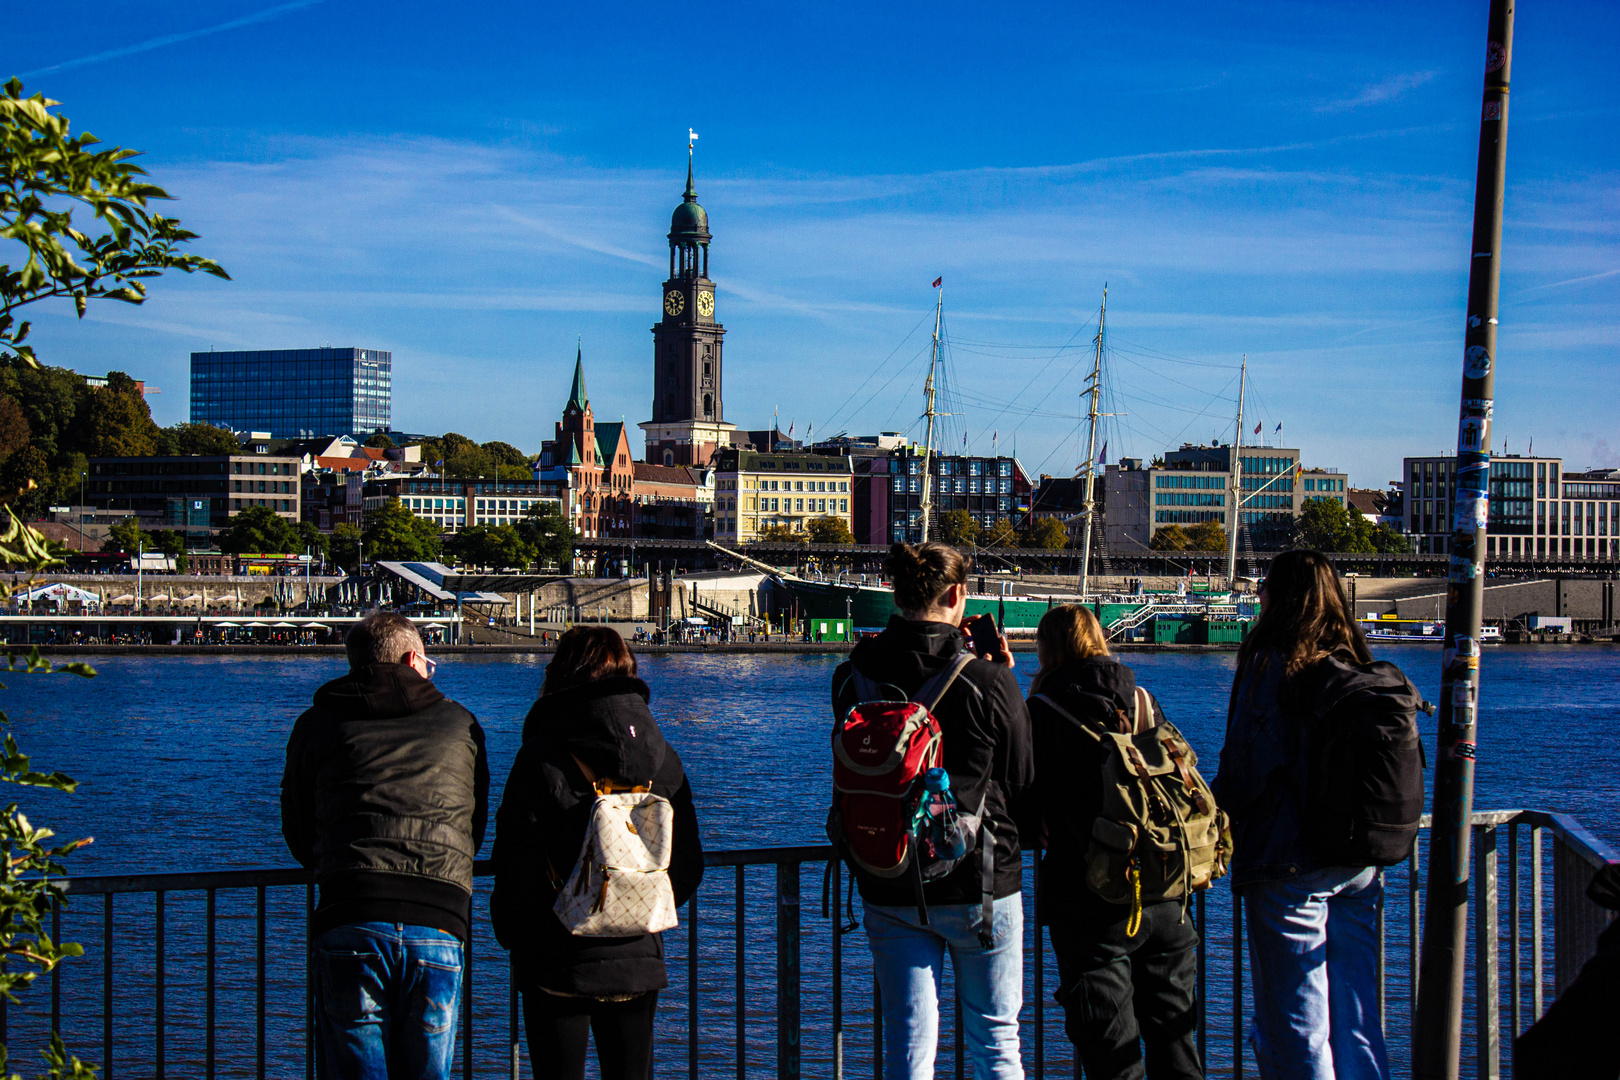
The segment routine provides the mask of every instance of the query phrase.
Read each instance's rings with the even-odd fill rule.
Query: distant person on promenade
[[[313,706],[299,717],[289,739],[281,795],[283,833],[294,858],[315,871],[320,896],[311,927],[317,1075],[324,1080],[446,1080],[451,1074],[471,905],[473,862],[485,831],[489,774],[482,730],[471,712],[445,697],[431,682],[434,666],[411,620],[395,612],[376,612],[357,623],[345,640],[351,671],[315,691]]]
[[[893,545],[886,563],[898,611],[879,635],[859,642],[833,675],[831,698],[835,724],[842,726],[858,703],[921,700],[938,720],[950,793],[960,814],[983,816],[958,865],[937,880],[879,876],[860,867],[843,832],[841,842],[864,901],[864,920],[881,994],[885,1080],[932,1080],[939,1033],[939,994],[946,950],[950,951],[968,1051],[978,1080],[1023,1080],[1018,1024],[1023,982],[1022,845],[1034,846],[1039,822],[1029,717],[1004,636],[990,657],[965,656],[964,620],[969,563],[949,544]],[[850,811],[849,797],[836,794],[830,832],[840,839],[839,815]]]
[[[1059,974],[1058,999],[1065,1011],[1067,1034],[1076,1047],[1088,1080],[1139,1080],[1145,1073],[1155,1080],[1202,1080],[1204,1074],[1197,1044],[1197,932],[1180,896],[1158,893],[1141,900],[1142,870],[1124,864],[1146,839],[1133,835],[1111,849],[1098,838],[1124,827],[1107,816],[1107,768],[1119,759],[1111,734],[1162,728],[1166,720],[1157,700],[1138,683],[1132,670],[1109,653],[1105,632],[1090,608],[1067,603],[1050,609],[1041,619],[1035,636],[1040,667],[1032,682],[1029,702],[1045,837],[1037,904],[1050,931]],[[1160,884],[1150,873],[1149,887]]]
[[[1382,898],[1380,867],[1405,859],[1415,838],[1423,799],[1421,748],[1414,717],[1423,699],[1393,664],[1374,662],[1328,557],[1307,549],[1278,554],[1258,589],[1261,612],[1239,651],[1215,793],[1232,818],[1235,844],[1231,883],[1244,902],[1254,987],[1256,1060],[1262,1080],[1387,1080],[1390,1075],[1378,1005],[1378,915]]]
[[[608,627],[576,627],[561,635],[537,699],[524,722],[522,741],[498,809],[491,914],[497,941],[511,952],[514,977],[522,999],[531,1066],[537,1080],[583,1080],[589,1038],[594,1035],[601,1080],[648,1080],[651,1074],[655,1013],[659,991],[669,985],[660,932],[606,935],[586,925],[571,932],[556,909],[561,892],[574,875],[593,868],[578,866],[589,824],[600,819],[597,793],[639,791],[666,799],[674,818],[667,876],[673,907],[687,903],[703,875],[702,852],[691,789],[678,754],[666,741],[648,706],[651,690],[637,676],[636,660],[619,633]],[[591,891],[608,888],[607,875]]]

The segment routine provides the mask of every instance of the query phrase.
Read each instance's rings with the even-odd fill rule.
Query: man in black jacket
[[[1038,837],[1040,815],[1035,786],[1029,714],[1003,638],[997,654],[969,660],[932,710],[943,732],[943,760],[957,804],[970,810],[981,805],[993,848],[992,925],[984,928],[982,862],[971,853],[954,871],[922,887],[929,923],[921,925],[914,887],[907,879],[880,879],[864,872],[855,873],[883,1002],[885,1080],[932,1080],[938,1036],[938,987],[946,950],[950,950],[974,1075],[982,1080],[1023,1080],[1017,1023],[1022,1001],[1022,844],[1032,845]],[[967,563],[952,547],[932,542],[917,546],[895,544],[887,561],[899,612],[878,637],[859,643],[832,679],[832,706],[836,724],[863,698],[854,676],[857,671],[886,698],[907,699],[956,663],[965,643],[961,625],[967,599]]]
[[[311,929],[316,995],[316,1059],[322,1080],[438,1079],[450,1076],[471,904],[473,860],[485,832],[489,776],[482,729],[472,714],[440,693],[430,681],[433,668],[416,627],[402,614],[381,612],[360,621],[345,639],[351,672],[317,689],[312,707],[299,717],[289,738],[281,798],[284,837],[298,862],[314,870],[320,893]]]

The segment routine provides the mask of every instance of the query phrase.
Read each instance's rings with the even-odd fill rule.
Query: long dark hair
[[[588,683],[619,676],[635,676],[637,672],[636,660],[624,639],[612,628],[600,626],[571,628],[560,636],[553,659],[547,664],[540,697]]]
[[[1036,630],[1037,644],[1044,647],[1045,661],[1032,679],[1030,696],[1040,693],[1051,673],[1071,662],[1089,657],[1110,655],[1106,633],[1092,610],[1076,603],[1054,606],[1041,617]]]
[[[1284,660],[1284,677],[1290,677],[1329,654],[1342,650],[1350,652],[1358,662],[1367,663],[1372,659],[1364,633],[1351,612],[1332,562],[1317,550],[1300,549],[1283,552],[1275,558],[1261,586],[1265,593],[1263,610],[1238,652],[1239,679],[1257,659],[1263,667],[1274,654]]]
[[[894,591],[894,602],[897,609],[908,614],[933,608],[951,586],[967,583],[970,561],[952,546],[936,541],[929,541],[915,546],[901,542],[892,545],[885,563]]]

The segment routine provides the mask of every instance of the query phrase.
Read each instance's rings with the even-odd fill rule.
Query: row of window
[[[1620,535],[1620,503],[1561,501],[1535,503],[1534,532],[1541,535],[1592,536]],[[1451,528],[1446,500],[1421,500],[1412,504],[1408,532],[1424,534],[1449,533]],[[1530,502],[1526,500],[1504,500],[1500,503],[1493,502],[1490,509],[1489,529],[1530,533]]]
[[[231,498],[231,510],[243,510],[258,506],[266,506],[278,512],[289,513],[297,511],[297,505],[293,500],[275,499],[241,498]]]
[[[1206,475],[1175,473],[1155,473],[1153,482],[1154,488],[1191,489],[1225,489],[1228,484],[1228,478],[1225,474]]]
[[[1244,457],[1241,462],[1243,472],[1272,474],[1281,473],[1294,468],[1297,460],[1291,457],[1279,457],[1258,456],[1254,457]]]
[[[1009,477],[1013,476],[1011,460],[999,460],[991,462],[972,460],[965,462],[936,457],[936,474],[942,476],[964,475],[970,477],[977,477],[987,475]],[[906,474],[920,477],[922,470],[922,463],[920,459],[909,459],[906,464]]]
[[[232,490],[236,492],[253,491],[264,492],[293,493],[297,490],[293,481],[250,481],[234,480]]]
[[[744,486],[745,490],[813,492],[846,492],[850,490],[848,481],[804,480],[780,480],[761,478],[756,481],[745,479]]]
[[[1156,506],[1225,506],[1228,498],[1224,492],[1206,493],[1166,492],[1157,492],[1154,497]]]
[[[1587,540],[1566,538],[1549,540],[1541,537],[1487,537],[1487,555],[1505,557],[1528,557],[1549,558],[1549,543],[1552,556],[1620,558],[1620,539],[1607,539]],[[1442,543],[1444,538],[1434,538]]]
[[[1002,493],[1009,494],[1013,491],[1011,478],[981,480],[957,476],[953,478],[940,478],[936,489],[939,494],[973,495]],[[921,476],[896,476],[892,478],[891,486],[893,493],[921,493]]]
[[[1304,478],[1302,482],[1303,491],[1344,492],[1344,481],[1340,479],[1310,478]]]
[[[764,512],[803,513],[827,514],[832,513],[848,514],[848,499],[827,499],[781,498],[759,497],[757,510]],[[756,510],[755,499],[751,497],[745,500],[745,510]]]

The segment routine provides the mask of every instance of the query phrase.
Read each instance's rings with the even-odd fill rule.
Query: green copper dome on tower
[[[689,160],[688,179],[682,202],[675,210],[672,216],[670,240],[689,239],[703,242],[710,239],[706,212],[698,202],[693,179],[692,155],[689,146]]]

